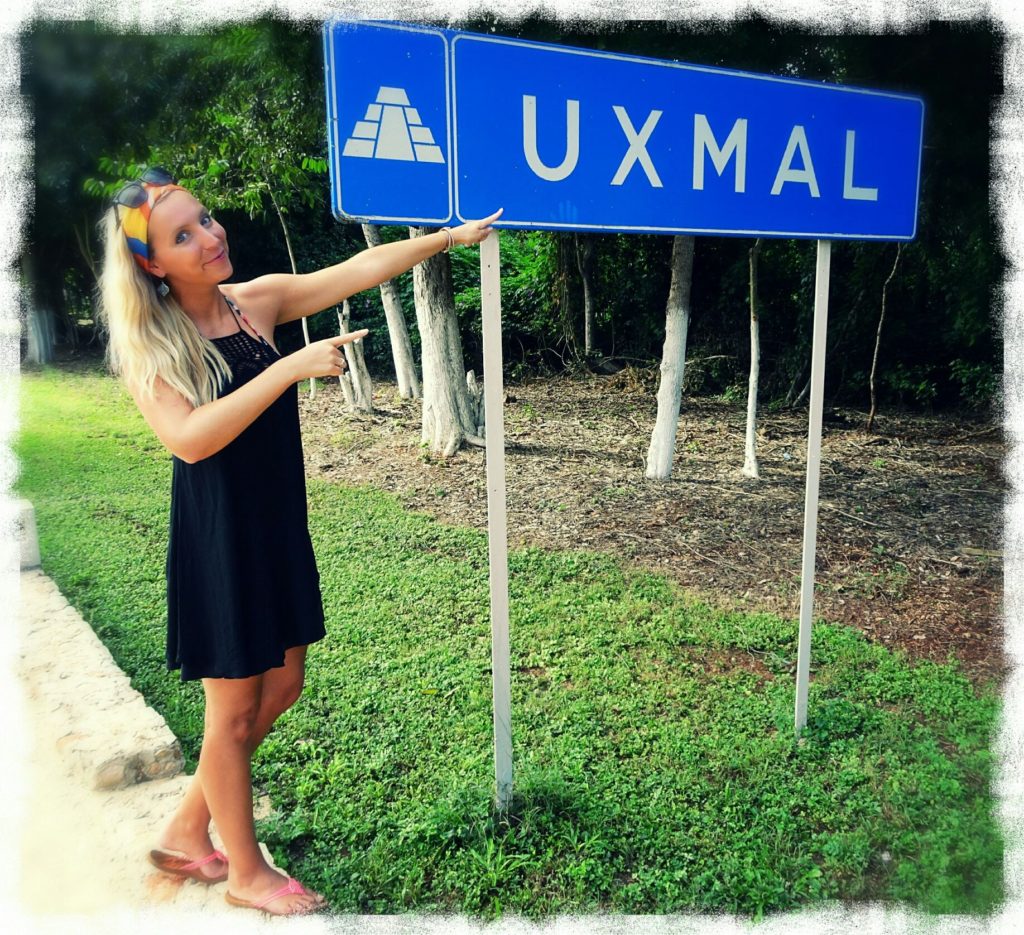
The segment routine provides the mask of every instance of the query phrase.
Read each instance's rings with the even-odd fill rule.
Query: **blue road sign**
[[[924,104],[910,96],[473,34],[384,23],[338,24],[325,29],[332,184],[335,215],[379,222],[442,224],[483,217],[502,205],[501,227],[835,239],[909,240],[915,236],[920,178]]]

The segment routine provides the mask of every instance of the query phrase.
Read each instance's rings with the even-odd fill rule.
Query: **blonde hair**
[[[109,368],[132,391],[138,390],[146,397],[153,398],[157,375],[197,407],[218,398],[220,387],[232,378],[232,370],[214,344],[202,336],[193,322],[169,292],[164,298],[157,295],[154,279],[140,268],[133,257],[118,223],[117,208],[113,206],[100,220],[100,232],[104,242],[104,260],[99,282],[99,324],[108,335],[106,357]]]

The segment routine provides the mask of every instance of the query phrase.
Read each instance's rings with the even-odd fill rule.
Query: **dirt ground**
[[[657,371],[628,368],[612,376],[538,379],[506,386],[505,425],[509,541],[511,545],[608,551],[635,565],[667,573],[680,584],[720,606],[798,617],[805,482],[807,411],[761,412],[757,437],[761,480],[742,477],[746,406],[684,396],[672,479],[663,483],[644,479],[645,458],[654,421]],[[1003,651],[1002,592],[1005,441],[999,423],[963,416],[882,411],[871,435],[864,430],[866,411],[826,409],[823,431],[815,616],[857,627],[873,640],[920,658],[944,661],[953,654],[975,685],[1000,685],[1009,670]],[[375,414],[360,417],[347,413],[337,382],[319,381],[315,399],[299,393],[308,474],[350,484],[368,484],[397,494],[406,505],[447,523],[487,528],[484,451],[469,446],[447,461],[430,457],[419,443],[419,404],[400,400],[394,383],[374,384]]]

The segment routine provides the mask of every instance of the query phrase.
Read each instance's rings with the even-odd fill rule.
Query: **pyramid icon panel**
[[[437,163],[445,163],[443,152],[434,139],[432,131],[422,124],[418,109],[411,107],[406,91],[402,88],[379,86],[375,101],[368,106],[363,120],[357,121],[351,135],[346,141],[342,156]]]

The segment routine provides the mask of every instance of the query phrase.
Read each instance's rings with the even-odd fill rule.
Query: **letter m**
[[[707,119],[705,114],[694,114],[693,190],[704,190],[704,179],[705,151],[710,154],[714,167],[720,177],[734,153],[736,154],[735,189],[737,193],[745,193],[745,180],[747,129],[747,119],[741,118],[736,120],[723,147],[719,147]]]

